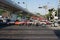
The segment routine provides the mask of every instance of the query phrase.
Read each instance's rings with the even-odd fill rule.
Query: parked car
[[[9,25],[14,25],[15,24],[15,20],[10,20],[10,21],[6,23]]]
[[[53,27],[58,27],[59,26],[58,21],[59,20],[54,20],[54,22],[50,25]]]
[[[15,25],[23,25],[27,22],[23,21],[16,20],[15,23]]]
[[[30,20],[28,20],[27,23],[27,25],[33,25],[34,23],[34,21]]]
[[[48,21],[46,21],[47,26],[48,25],[51,25],[52,22]]]
[[[58,24],[60,27],[60,19],[58,19]]]
[[[40,24],[46,24],[46,22],[47,21],[44,20],[40,21]]]
[[[3,25],[7,25],[7,23],[5,22],[1,22],[1,19],[0,21],[0,26]]]
[[[34,25],[39,26],[40,25],[40,21],[36,20],[34,20]]]

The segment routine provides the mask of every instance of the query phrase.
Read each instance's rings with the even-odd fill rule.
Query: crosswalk
[[[10,26],[0,29],[0,38],[3,39],[3,38],[6,39],[12,39],[10,40],[14,39],[25,40],[58,40],[58,38],[54,32],[53,30],[46,28],[48,27],[35,26],[18,26],[14,25],[16,26]]]

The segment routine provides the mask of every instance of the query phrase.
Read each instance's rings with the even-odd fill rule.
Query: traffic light
[[[55,9],[53,8],[51,9],[50,9],[47,11],[51,12]]]
[[[49,18],[53,19],[55,17],[52,16]]]

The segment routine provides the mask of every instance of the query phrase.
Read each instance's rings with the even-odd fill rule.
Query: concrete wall
[[[11,18],[10,13],[11,12],[6,11],[2,13],[2,16],[5,17]]]

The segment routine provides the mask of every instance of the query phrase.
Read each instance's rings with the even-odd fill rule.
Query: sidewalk
[[[47,28],[55,30],[60,30],[60,26],[56,27],[52,27],[50,26]]]

